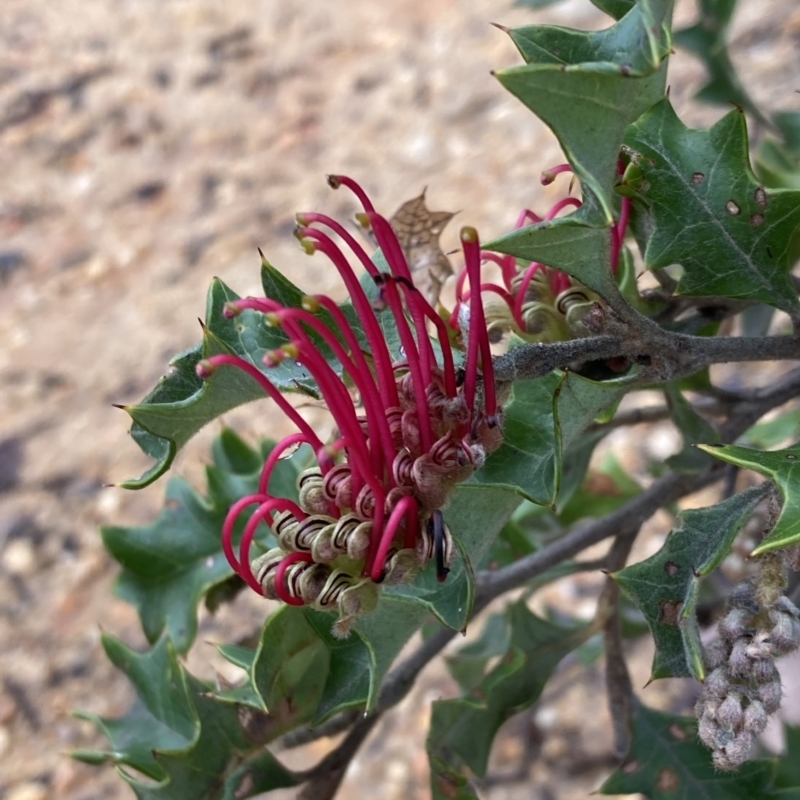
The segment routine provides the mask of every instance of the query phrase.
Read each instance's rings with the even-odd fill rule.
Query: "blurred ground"
[[[122,712],[131,698],[127,687],[109,666],[99,646],[99,625],[137,646],[143,642],[135,614],[110,594],[115,568],[100,546],[98,523],[141,523],[157,513],[164,483],[135,494],[101,485],[140,474],[147,462],[126,435],[126,417],[110,405],[139,400],[161,375],[170,356],[197,341],[208,281],[216,274],[242,294],[258,291],[258,245],[299,284],[341,294],[324,261],[301,256],[291,237],[294,211],[319,208],[349,217],[354,207],[343,193],[331,194],[323,175],[341,171],[360,179],[387,213],[426,187],[431,208],[462,211],[444,237],[445,250],[455,245],[459,224],[474,224],[487,237],[501,232],[525,205],[539,208],[564,187],[539,187],[538,172],[560,160],[556,142],[539,122],[496,84],[489,70],[518,63],[513,46],[489,21],[511,26],[537,20],[589,28],[607,24],[587,0],[569,0],[538,13],[488,0],[433,0],[262,2],[109,0],[52,2],[3,0],[0,10],[0,683],[0,795],[11,800],[94,800],[132,796],[110,769],[95,770],[69,762],[62,751],[99,742],[90,727],[67,716],[76,706],[107,715]],[[485,789],[485,798],[576,799],[595,789],[609,769],[607,724],[598,700],[602,672],[566,663],[533,716],[512,722],[498,741],[493,769],[508,773],[522,756],[522,730],[532,724],[540,754],[522,783],[496,782]],[[428,797],[424,733],[430,701],[455,691],[441,666],[433,665],[403,705],[385,719],[353,766],[340,796],[397,798]],[[791,107],[800,84],[800,13],[794,0],[775,0],[743,7],[734,29],[735,54],[744,82],[769,107]],[[264,618],[256,598],[244,598],[201,625],[200,640],[229,640]],[[672,99],[690,122],[713,122],[718,110],[688,111],[688,99],[701,82],[697,64],[680,51],[672,58]],[[269,403],[231,414],[227,420],[245,435],[276,433]],[[179,456],[174,471],[198,482],[214,424]],[[657,703],[685,706],[687,687],[659,687]],[[193,668],[211,674],[213,649],[200,643],[191,659]],[[292,766],[309,765],[330,743],[322,742],[290,756]],[[643,685],[650,656],[642,650],[633,660],[636,686]],[[565,584],[564,599],[579,605],[589,597],[584,586]],[[692,18],[691,4],[678,2],[682,25]]]

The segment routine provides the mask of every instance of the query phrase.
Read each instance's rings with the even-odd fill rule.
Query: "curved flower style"
[[[490,282],[480,282],[480,291],[498,296],[501,301],[487,303],[486,312],[487,325],[492,341],[498,341],[510,331],[527,340],[550,342],[588,335],[581,320],[600,297],[564,273],[536,262],[520,266],[514,256],[482,251],[481,259],[499,265],[503,286]],[[620,206],[620,217],[611,229],[611,271],[616,272],[630,211],[630,199],[623,196]],[[557,201],[543,218],[527,208],[520,213],[515,225],[516,229],[535,223],[552,220],[566,207],[579,208],[582,204],[578,198],[568,196]],[[569,164],[560,164],[542,173],[541,182],[545,185],[552,183],[559,174],[572,171]],[[462,288],[467,274],[463,269],[457,279],[457,298],[464,301],[471,295]]]
[[[377,213],[361,187],[346,176],[330,176],[329,185],[350,187],[364,206],[356,219],[373,233],[390,269],[381,274],[367,253],[341,224],[320,213],[299,214],[296,235],[306,253],[324,252],[340,273],[364,331],[369,357],[341,309],[328,296],[304,296],[301,307],[286,307],[269,298],[246,298],[227,304],[225,314],[232,317],[249,308],[262,312],[268,324],[281,327],[291,341],[263,358],[269,368],[288,358],[301,362],[314,378],[338,429],[335,441],[326,445],[262,371],[235,355],[216,355],[198,363],[198,374],[205,378],[222,365],[236,366],[254,378],[299,430],[277,444],[264,464],[257,491],[231,506],[222,530],[223,549],[232,567],[257,593],[292,604],[339,611],[333,632],[345,637],[355,616],[376,606],[378,584],[408,582],[429,558],[435,558],[438,580],[445,580],[454,550],[440,510],[453,486],[471,475],[502,440],[500,410],[495,393],[490,349],[480,292],[474,292],[458,316],[470,320],[463,336],[467,343],[464,365],[457,369],[446,324],[415,286],[404,253],[389,223]],[[281,455],[301,442],[311,446],[318,464],[300,474],[298,502],[268,494],[270,474]],[[476,230],[466,227],[460,232],[467,270],[474,286],[479,282],[480,246]],[[342,251],[326,231],[338,235],[376,284],[376,296],[371,301]],[[261,521],[269,524],[280,545],[250,562],[251,542]],[[402,358],[394,363],[375,312],[391,315],[402,346]],[[235,521],[246,506],[257,506],[244,528],[237,555],[232,540]],[[339,375],[317,349],[322,339],[342,367]],[[439,357],[428,333],[429,325],[435,330]],[[361,403],[354,403],[353,387]]]

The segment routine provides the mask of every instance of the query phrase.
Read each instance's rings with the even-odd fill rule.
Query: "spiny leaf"
[[[484,466],[475,477],[475,482],[508,487],[537,504],[553,506],[558,494],[562,476],[563,454],[600,412],[617,402],[626,392],[630,379],[625,378],[597,383],[572,373],[554,372],[541,378],[514,382],[510,401],[504,409],[504,441],[500,448],[489,456]]]
[[[622,765],[603,784],[597,792],[607,795],[629,795],[639,792],[652,800],[749,800],[772,797],[769,793],[774,763],[766,760],[748,762],[734,773],[720,773],[712,765],[709,751],[697,739],[696,720],[651,709],[636,701],[633,705],[631,749]]]
[[[693,409],[691,405],[682,394],[677,383],[673,382],[663,387],[671,418],[683,436],[683,448],[679,453],[667,459],[667,463],[673,470],[691,473],[698,473],[708,468],[711,462],[705,454],[698,451],[693,445],[702,442],[715,442],[719,440],[719,436],[715,429]]]
[[[666,98],[629,128],[624,141],[644,176],[633,194],[634,203],[642,204],[652,232],[644,250],[645,267],[654,269],[680,263],[684,271],[677,290],[686,295],[715,295],[767,303],[796,316],[800,311],[797,294],[788,274],[788,251],[790,239],[800,223],[800,191],[766,189],[758,183],[749,165],[746,127],[742,111],[733,110],[708,130],[692,130],[683,125]]]
[[[271,723],[267,715],[251,707],[222,701],[213,697],[208,686],[190,674],[179,662],[168,638],[164,637],[148,652],[139,655],[112,637],[103,635],[103,645],[109,658],[134,684],[138,698],[130,712],[119,719],[105,719],[83,713],[83,717],[92,720],[109,738],[112,748],[107,751],[76,751],[73,756],[88,763],[114,763],[140,800],[186,800],[191,797],[209,800],[239,800],[274,789],[297,785],[298,780],[263,747],[270,737]],[[146,782],[121,767],[130,767],[148,777]]]
[[[531,613],[523,601],[511,605],[506,612],[511,630],[510,644],[503,658],[466,697],[434,702],[427,746],[432,765],[432,785],[437,776],[436,759],[440,759],[453,768],[454,755],[480,777],[485,774],[492,741],[501,724],[512,715],[528,707],[538,699],[550,675],[560,660],[589,636],[589,628],[567,628],[542,620]]]
[[[471,613],[474,596],[474,584],[473,565],[480,563],[501,529],[520,503],[520,495],[506,488],[464,484],[457,486],[443,510],[445,522],[453,535],[459,553],[445,581],[440,583],[436,578],[434,564],[430,562],[413,583],[387,588],[385,594],[414,601],[429,610],[444,624],[457,630],[464,630]]]
[[[206,424],[235,407],[265,397],[264,392],[253,379],[233,366],[222,366],[207,380],[200,379],[194,371],[199,360],[217,354],[235,354],[264,373],[274,385],[284,391],[299,391],[315,395],[316,388],[307,370],[295,361],[287,359],[274,367],[265,367],[262,360],[265,353],[284,344],[289,340],[283,330],[265,325],[264,315],[254,310],[245,310],[229,320],[223,313],[225,304],[240,298],[219,279],[214,279],[209,290],[202,343],[169,362],[172,370],[141,403],[124,407],[134,421],[130,434],[144,452],[158,461],[139,478],[121,483],[124,488],[137,489],[149,485],[168,470],[178,450]],[[261,276],[265,296],[287,307],[299,307],[304,294],[271,265],[263,260]],[[309,337],[333,368],[341,373],[341,367],[323,340],[310,331]],[[342,307],[357,336],[361,337],[361,329],[350,305]],[[328,313],[321,309],[317,314],[332,331],[337,330]]]
[[[691,52],[703,61],[708,73],[708,81],[695,93],[695,98],[705,102],[728,106],[735,104],[742,107],[763,122],[764,118],[743,87],[733,66],[727,48],[726,37],[733,12],[736,4],[736,0],[699,0],[699,20],[693,25],[675,32],[675,43]]]
[[[761,451],[734,445],[697,445],[702,449],[715,457],[743,468],[750,469],[772,480],[778,488],[782,502],[782,508],[778,519],[772,530],[752,552],[753,556],[800,542],[800,443],[786,449],[774,451]]]
[[[676,525],[659,551],[644,561],[627,567],[612,576],[645,615],[655,641],[656,648],[650,679],[687,676],[702,680],[705,675],[695,609],[700,579],[711,572],[726,555],[737,533],[764,494],[762,487],[754,487],[714,506],[680,512]]]
[[[551,26],[527,26],[508,31],[527,64],[495,73],[498,79],[553,130],[582,185],[585,201],[590,194],[598,212],[598,224],[610,224],[613,214],[612,188],[619,150],[626,127],[663,96],[666,76],[666,60],[670,45],[668,28],[672,7],[670,0],[642,0],[611,28],[597,32],[582,32]]]
[[[467,693],[480,683],[484,676],[486,666],[489,660],[506,652],[510,643],[511,632],[507,615],[503,613],[495,613],[488,617],[479,636],[473,641],[457,650],[454,654],[444,657],[451,674],[458,683],[462,692]]]
[[[438,301],[442,286],[453,273],[449,260],[442,250],[439,241],[440,236],[447,224],[455,214],[451,212],[432,212],[427,208],[424,190],[421,195],[404,203],[389,221],[405,254],[417,288],[422,292],[431,305],[435,307]]]
[[[204,594],[228,580],[234,574],[221,549],[220,532],[229,506],[245,494],[255,491],[260,470],[238,474],[235,469],[248,469],[263,460],[271,445],[260,454],[252,450],[231,431],[225,430],[213,446],[214,463],[207,468],[208,496],[203,498],[182,478],[172,478],[167,485],[164,508],[153,523],[139,527],[102,527],[101,532],[105,546],[123,568],[115,587],[116,593],[137,608],[146,637],[154,643],[166,628],[179,653],[186,652],[193,642],[197,629],[196,608]],[[278,462],[268,488],[280,496],[295,497],[296,461],[289,459]],[[241,531],[248,516],[243,513],[236,531]],[[248,459],[241,460],[244,451],[248,451]]]

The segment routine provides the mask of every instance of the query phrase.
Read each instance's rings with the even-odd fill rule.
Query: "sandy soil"
[[[321,261],[299,255],[290,234],[295,210],[317,208],[350,216],[350,201],[326,188],[324,173],[346,172],[362,180],[382,209],[390,212],[427,185],[431,208],[462,211],[442,241],[454,247],[458,224],[475,224],[487,237],[503,231],[523,205],[543,206],[562,189],[537,185],[540,170],[560,160],[557,145],[545,127],[496,84],[489,70],[517,63],[514,47],[490,20],[509,26],[543,20],[589,28],[605,24],[587,0],[569,0],[539,13],[488,0],[281,2],[98,0],[92,3],[4,0],[0,7],[0,687],[0,795],[11,800],[97,800],[132,796],[110,769],[92,770],[62,756],[66,749],[100,743],[90,727],[68,717],[76,706],[109,715],[124,711],[131,692],[106,661],[98,644],[101,626],[135,645],[143,645],[135,613],[110,594],[115,567],[102,548],[97,524],[145,522],[157,512],[165,484],[137,493],[102,486],[140,473],[148,464],[126,435],[127,419],[110,404],[139,400],[162,374],[170,355],[196,342],[206,288],[215,274],[243,294],[258,290],[258,245],[297,282],[341,295],[337,282]],[[606,720],[589,714],[602,679],[598,667],[582,671],[567,663],[534,715],[513,723],[497,744],[494,769],[509,771],[521,756],[522,729],[535,719],[541,757],[526,771],[529,783],[487,786],[487,799],[585,797],[609,770]],[[385,799],[428,796],[423,740],[429,702],[455,690],[443,669],[435,665],[396,712],[387,717],[355,762],[341,796],[362,797],[365,785]],[[772,107],[794,106],[800,82],[800,14],[793,0],[773,0],[743,9],[733,34],[745,81]],[[201,625],[200,640],[229,640],[264,617],[263,605],[245,598]],[[680,52],[672,65],[672,98],[688,119],[708,122],[718,110],[690,111],[688,99],[701,80],[696,63]],[[267,403],[228,416],[244,435],[273,434],[281,423]],[[199,482],[209,440],[220,426],[212,425],[179,456],[173,472]],[[310,765],[331,743],[325,741],[288,756],[293,766]],[[212,674],[213,649],[200,644],[190,662],[200,673]],[[634,661],[642,686],[649,656],[643,651]],[[684,23],[693,15],[689,2],[677,10]],[[679,703],[685,688],[663,694]],[[570,602],[584,589],[564,588]]]

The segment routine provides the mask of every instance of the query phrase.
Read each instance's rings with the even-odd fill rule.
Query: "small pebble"
[[[10,542],[6,547],[2,557],[2,563],[5,570],[12,575],[25,576],[29,575],[36,569],[36,556],[34,548],[31,542],[26,539],[17,539]]]
[[[19,784],[11,789],[7,796],[7,800],[47,800],[47,791],[46,787],[39,783],[31,782],[27,782]]]

